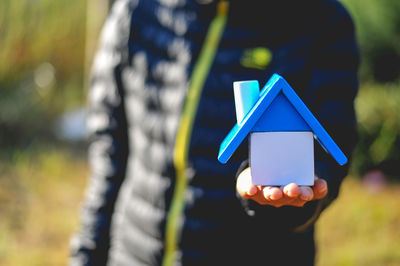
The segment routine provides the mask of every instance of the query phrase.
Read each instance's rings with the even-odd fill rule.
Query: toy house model
[[[313,138],[317,139],[324,149],[336,160],[338,164],[343,165],[347,162],[347,158],[291,87],[280,75],[274,74],[260,93],[258,81],[246,81],[234,82],[234,89],[237,123],[223,141],[220,146],[218,160],[222,163],[226,163],[244,139],[249,135],[249,152],[252,181],[254,185],[271,185],[278,186],[293,183],[310,186],[314,184],[314,155]]]

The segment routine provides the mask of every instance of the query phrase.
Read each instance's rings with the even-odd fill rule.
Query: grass
[[[78,218],[80,203],[86,181],[87,171],[86,161],[66,150],[47,149],[36,152],[16,152],[8,163],[1,164],[0,187],[0,234],[0,265],[66,265],[68,254],[69,238],[78,225]]]
[[[88,173],[86,157],[74,153],[67,149],[54,147],[37,149],[33,151],[14,152],[6,159],[2,158],[0,166],[0,231],[0,265],[16,266],[23,265],[66,265],[68,261],[68,251],[70,236],[78,229],[80,204],[82,199]],[[400,185],[392,184],[375,193],[370,192],[364,187],[359,178],[348,177],[343,184],[340,196],[322,215],[317,224],[317,237],[318,249],[317,266],[352,266],[375,265],[373,266],[400,265],[400,209],[397,204],[400,200]]]
[[[342,187],[340,196],[322,215],[317,224],[317,241],[319,248],[318,265],[323,266],[351,266],[355,265],[360,266],[379,266],[400,265],[400,208],[398,208],[398,202],[400,202],[400,186],[397,184],[392,184],[384,188],[378,192],[372,192],[363,185],[358,178],[350,177],[345,180]]]

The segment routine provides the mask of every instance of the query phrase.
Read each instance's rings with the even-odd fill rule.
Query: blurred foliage
[[[390,177],[400,177],[400,78],[400,15],[400,0],[383,0],[379,1],[369,0],[340,0],[348,9],[354,19],[361,57],[361,63],[360,74],[361,86],[359,94],[356,100],[356,109],[359,121],[360,140],[355,151],[352,169],[357,174],[361,175],[370,170],[376,168],[381,170]]]
[[[398,80],[400,71],[400,1],[396,0],[382,0],[378,1],[372,0],[340,0],[348,9],[354,19],[358,39],[362,58],[362,62],[360,74],[363,81],[375,81],[382,82]]]
[[[384,185],[378,189],[370,187],[359,179],[349,176],[344,182],[341,188],[341,194],[337,199],[328,209],[324,211],[317,223],[316,228],[316,240],[318,248],[316,266],[395,266],[400,264],[400,242],[397,240],[400,239],[400,210],[397,205],[400,200],[400,187],[397,183],[389,186]]]
[[[358,173],[364,173],[375,168],[381,169],[387,176],[399,178],[400,170],[400,86],[397,84],[375,84],[369,83],[364,85],[360,91],[355,103],[357,112],[358,119],[360,140],[356,148],[352,168]]]
[[[72,152],[69,148],[48,145],[38,147],[32,147],[28,150],[21,150],[15,149],[9,152],[5,158],[3,153],[0,158],[0,265],[14,266],[27,265],[67,265],[69,253],[69,243],[71,236],[78,229],[80,206],[88,173],[88,169],[86,161],[81,153]]]
[[[55,117],[66,109],[81,105],[84,97],[83,82],[85,34],[85,1],[75,0],[25,0],[21,1],[3,0],[0,4],[0,132],[0,146],[11,145],[23,145],[39,138],[51,138],[50,126]]]

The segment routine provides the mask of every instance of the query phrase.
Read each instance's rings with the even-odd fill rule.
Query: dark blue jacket
[[[228,164],[222,165],[217,160],[219,144],[236,122],[232,84],[239,80],[257,80],[263,85],[273,73],[278,73],[287,80],[349,158],[356,143],[356,122],[353,103],[358,88],[357,71],[359,58],[352,20],[344,7],[335,0],[283,1],[231,1],[226,25],[205,81],[193,122],[185,165],[185,187],[179,188],[174,157],[176,138],[191,78],[211,22],[216,16],[216,3],[203,4],[194,0],[117,0],[104,27],[98,52],[94,62],[90,93],[88,126],[91,133],[89,155],[91,174],[83,207],[82,226],[72,241],[71,265],[142,265],[160,265],[167,255],[166,244],[175,247],[173,259],[176,265],[247,265],[249,261],[261,259],[256,263],[312,265],[314,260],[314,223],[320,214],[337,196],[341,182],[347,173],[347,167],[341,167],[316,145],[315,167],[317,176],[328,180],[329,194],[325,199],[308,203],[302,208],[290,207],[274,208],[239,199],[235,193],[235,176],[241,164],[248,156],[247,144],[242,144]],[[175,240],[171,239],[171,228],[176,231]],[[175,198],[181,192],[180,201]],[[170,213],[181,208],[181,212]]]

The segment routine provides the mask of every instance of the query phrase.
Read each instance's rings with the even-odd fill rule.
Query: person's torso
[[[300,95],[304,95],[304,89],[310,75],[308,65],[316,26],[311,23],[312,17],[299,16],[300,10],[288,12],[282,7],[259,4],[249,21],[246,12],[251,12],[251,8],[232,1],[227,22],[210,67],[207,71],[196,111],[192,117],[192,129],[189,138],[186,166],[187,181],[181,203],[183,207],[182,216],[178,217],[179,253],[181,262],[203,265],[203,258],[209,257],[217,261],[230,253],[233,259],[238,246],[231,234],[247,220],[235,195],[235,175],[240,163],[248,157],[247,143],[242,143],[226,166],[216,161],[220,143],[236,122],[233,95],[233,82],[243,80],[258,80],[262,87],[273,73],[279,73],[295,87]],[[132,257],[144,264],[159,264],[163,258],[168,214],[173,205],[177,182],[174,155],[178,130],[193,75],[211,22],[216,17],[216,4],[201,5],[195,1],[139,0],[133,2],[127,65],[122,72],[122,83],[124,87],[124,101],[127,119],[130,151],[127,175],[129,187],[125,191],[123,221],[116,240],[123,244]],[[293,23],[293,15],[300,19]]]

